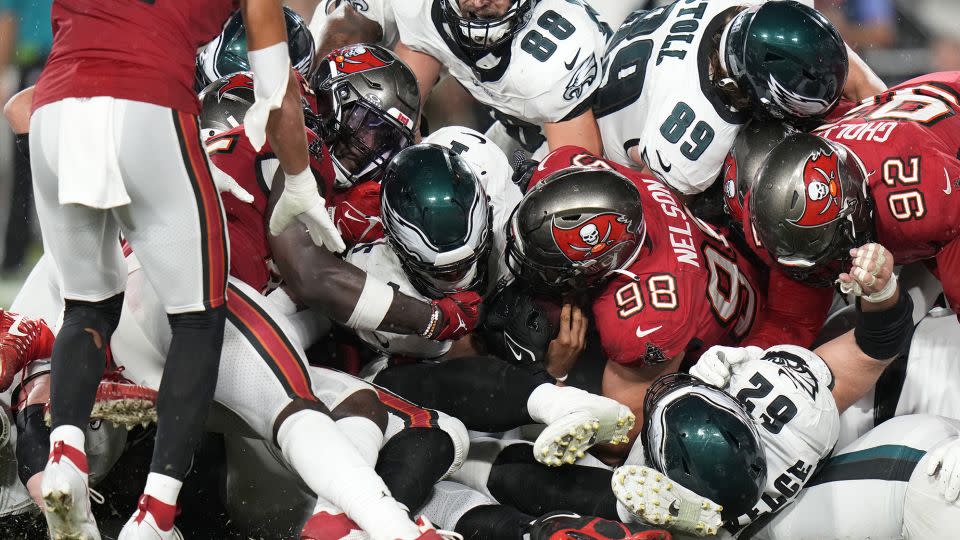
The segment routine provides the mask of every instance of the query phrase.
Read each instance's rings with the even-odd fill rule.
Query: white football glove
[[[929,459],[926,472],[930,476],[937,476],[939,481],[939,491],[947,502],[956,502],[960,496],[960,437],[949,443],[943,445],[930,452],[928,458]]]
[[[323,246],[337,254],[345,250],[345,243],[327,211],[324,198],[320,196],[316,181],[309,168],[295,175],[285,175],[285,186],[270,218],[270,232],[276,237],[296,219],[305,224],[312,241],[318,246]]]
[[[732,366],[751,360],[759,359],[763,354],[763,350],[756,346],[742,347],[734,347],[714,346],[704,352],[696,364],[690,369],[689,373],[707,383],[721,388],[725,388],[732,374]]]
[[[211,161],[210,167],[213,180],[217,189],[221,193],[229,193],[242,202],[247,203],[253,203],[254,197],[242,187],[229,175],[218,168]]]

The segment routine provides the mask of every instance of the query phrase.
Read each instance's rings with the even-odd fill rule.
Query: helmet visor
[[[353,178],[371,178],[381,172],[395,155],[413,143],[413,134],[407,129],[365,100],[361,99],[345,105],[335,129],[336,133],[331,145],[331,152],[341,168]]]

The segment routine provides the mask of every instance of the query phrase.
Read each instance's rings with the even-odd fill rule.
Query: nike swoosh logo
[[[14,320],[8,330],[8,334],[12,336],[21,337],[27,337],[23,332],[19,331],[19,327],[21,323],[25,317],[22,315],[18,315]]]
[[[946,180],[946,187],[943,191],[946,195],[950,195],[952,193],[953,183],[950,178],[947,170],[946,168],[944,169]]]
[[[522,360],[522,354],[515,349],[511,339],[507,336],[505,340],[510,351],[513,356],[518,362]]]
[[[660,155],[659,151],[655,151],[656,154],[661,167],[663,171],[669,173],[672,169],[672,164],[666,163],[665,163]]]
[[[639,326],[636,331],[636,335],[639,339],[647,336],[661,329],[662,325],[647,330],[643,330]]]
[[[680,508],[678,500],[674,500],[669,507],[668,511],[669,511],[670,515],[674,516],[678,516],[679,514]]]
[[[348,209],[344,211],[344,216],[348,219],[363,223],[367,221],[368,220],[357,217],[351,214],[349,209]]]
[[[574,69],[577,60],[581,51],[579,48],[574,58],[568,63],[564,64],[567,69],[572,71]]]

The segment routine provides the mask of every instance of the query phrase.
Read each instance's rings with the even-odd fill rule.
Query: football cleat
[[[436,529],[426,517],[421,515],[416,519],[416,524],[421,534],[416,540],[464,540],[462,535],[455,532]]]
[[[307,521],[300,535],[300,540],[369,540],[370,536],[365,532],[352,520],[342,513],[331,511],[318,511]]]
[[[557,466],[576,463],[594,445],[607,443],[615,445],[629,442],[628,433],[635,425],[635,416],[629,408],[611,399],[590,393],[571,387],[562,388],[569,396],[565,402],[556,404],[556,418],[547,418],[546,427],[536,440],[534,446],[534,454],[537,461],[549,466]]]
[[[614,470],[611,485],[618,502],[643,522],[679,532],[701,536],[714,536],[722,525],[721,513],[723,507],[674,482],[664,475],[651,468],[643,466],[622,466]]]
[[[151,496],[144,494],[139,499],[137,509],[121,530],[117,540],[184,540],[183,535],[173,523],[179,510],[176,506],[164,503]],[[169,528],[165,530],[157,521],[168,524]]]
[[[43,319],[31,319],[24,316],[4,310],[0,310],[0,392],[7,390],[13,382],[16,373],[20,371],[33,361],[50,357],[55,337]]]
[[[125,428],[129,430],[138,425],[145,427],[157,421],[157,413],[156,404],[158,392],[150,388],[138,385],[122,376],[122,367],[104,376],[98,387],[94,405],[91,415],[91,419],[108,421]]]
[[[101,536],[91,510],[90,500],[91,494],[88,483],[88,468],[86,456],[82,451],[59,441],[54,444],[41,481],[41,495],[44,505],[43,509],[51,540],[100,540]]]
[[[586,517],[570,512],[552,512],[532,522],[529,529],[529,540],[671,540],[671,534],[664,530],[654,529],[638,524],[628,525],[618,522],[595,517]]]

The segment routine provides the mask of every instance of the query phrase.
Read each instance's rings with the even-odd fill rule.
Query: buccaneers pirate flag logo
[[[386,66],[387,62],[376,56],[368,49],[361,45],[336,50],[327,57],[335,63],[336,71],[343,74],[352,74]]]
[[[563,254],[571,261],[580,262],[596,258],[608,252],[619,243],[629,224],[629,220],[620,213],[603,213],[595,216],[571,228],[565,228],[559,225],[555,218],[552,224],[552,233],[554,241]]]
[[[798,219],[789,221],[801,227],[814,227],[827,224],[840,218],[842,208],[843,194],[838,172],[838,156],[836,152],[817,152],[810,156],[804,166],[803,172],[804,190],[804,207],[802,215]]]
[[[254,86],[254,81],[248,73],[244,73],[240,72],[231,76],[225,84],[218,90],[217,97],[218,102],[222,100],[223,96],[227,94],[230,90],[238,88],[247,88],[252,90]]]

